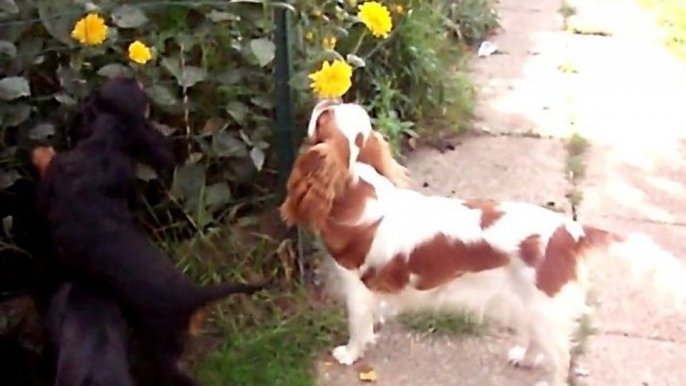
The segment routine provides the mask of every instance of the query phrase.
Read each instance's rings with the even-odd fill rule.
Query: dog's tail
[[[207,304],[221,299],[234,294],[247,294],[249,295],[262,290],[266,289],[272,285],[268,280],[267,282],[257,283],[225,283],[214,286],[203,287],[199,298],[195,308],[201,307]]]
[[[620,235],[590,226],[584,226],[584,238],[581,243],[584,247],[584,253],[589,260],[589,264],[591,280],[597,282],[601,280],[601,276],[609,269],[618,269],[628,280],[629,284],[635,284],[640,285],[652,292],[658,302],[678,308],[680,311],[686,309],[686,261],[680,259],[657,244],[652,239],[645,235],[636,233],[625,235]]]

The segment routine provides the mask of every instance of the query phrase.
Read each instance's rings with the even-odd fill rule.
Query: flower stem
[[[356,55],[357,55],[358,50],[360,49],[364,39],[367,34],[367,29],[363,30],[359,37],[357,42],[352,51],[351,54]]]

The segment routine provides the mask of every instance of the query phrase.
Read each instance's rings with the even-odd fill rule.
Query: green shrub
[[[471,90],[461,71],[468,45],[480,39],[497,24],[490,0],[401,0],[387,3],[394,23],[389,38],[373,37],[358,19],[357,0],[299,0],[286,3],[266,1],[128,1],[102,0],[96,4],[82,0],[4,0],[0,9],[0,164],[0,200],[19,179],[32,179],[24,151],[39,143],[52,143],[60,149],[65,149],[62,124],[77,103],[87,96],[104,78],[121,75],[138,77],[152,100],[152,118],[165,127],[184,161],[175,170],[171,181],[161,181],[150,169],[140,166],[139,175],[145,201],[141,216],[153,237],[169,246],[176,241],[204,235],[273,203],[276,162],[272,140],[274,100],[274,7],[287,8],[292,24],[292,53],[294,73],[290,81],[295,97],[296,134],[302,133],[313,101],[308,75],[319,68],[324,60],[345,58],[355,66],[352,89],[344,97],[368,105],[380,129],[397,145],[404,135],[421,135],[425,123],[443,117],[455,128],[470,112]],[[71,36],[76,22],[90,12],[102,15],[108,27],[107,39],[101,44],[85,46]],[[127,47],[136,40],[152,48],[152,60],[142,65],[127,58]],[[11,226],[6,226],[4,238],[12,235]],[[330,38],[336,37],[334,50]]]

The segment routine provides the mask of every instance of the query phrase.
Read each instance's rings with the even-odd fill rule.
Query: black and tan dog
[[[142,162],[160,171],[173,167],[174,157],[165,137],[146,119],[147,97],[135,80],[110,79],[82,105],[77,125],[78,140],[70,150],[56,154],[47,148],[37,148],[33,154],[34,165],[43,170],[38,189],[38,206],[47,218],[60,261],[77,276],[102,285],[132,318],[131,322],[144,346],[151,350],[161,375],[172,385],[198,385],[193,379],[178,368],[177,362],[182,353],[187,332],[196,311],[208,303],[235,293],[251,293],[263,289],[266,284],[224,284],[208,287],[196,286],[165,256],[150,242],[129,209],[128,198],[135,182],[135,163]]]

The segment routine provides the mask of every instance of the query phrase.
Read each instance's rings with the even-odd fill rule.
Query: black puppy
[[[174,161],[171,149],[164,136],[146,120],[147,97],[135,81],[127,79],[112,79],[102,86],[82,108],[79,131],[79,140],[71,150],[57,154],[47,164],[38,188],[38,206],[47,218],[59,259],[77,275],[99,282],[107,288],[125,310],[130,309],[133,318],[132,322],[144,346],[151,350],[162,376],[167,376],[170,383],[180,385],[196,385],[195,381],[177,367],[177,362],[182,353],[187,330],[194,313],[208,303],[235,293],[250,293],[263,289],[267,284],[226,284],[210,287],[201,287],[194,284],[165,256],[149,241],[129,209],[127,200],[135,180],[135,162],[140,161],[160,171],[173,166]]]
[[[74,283],[67,282],[61,286],[51,301],[46,318],[46,324],[57,358],[56,372],[54,386],[134,386],[134,381],[130,371],[127,325],[119,307],[109,296],[96,292],[92,288]]]

